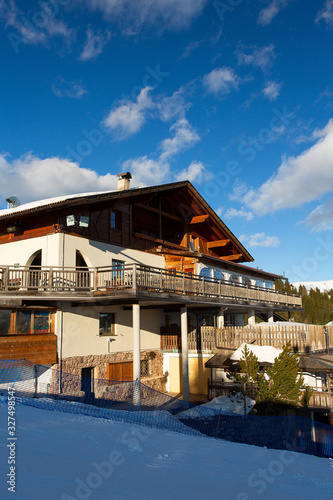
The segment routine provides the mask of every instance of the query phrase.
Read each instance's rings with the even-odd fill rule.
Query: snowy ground
[[[333,498],[333,460],[319,458],[296,453],[271,450],[151,428],[99,418],[38,409],[18,404],[16,410],[17,439],[15,452],[16,456],[16,494],[7,491],[6,475],[9,471],[7,460],[9,455],[7,423],[8,419],[7,404],[0,401],[0,451],[1,475],[0,498],[22,500],[125,499],[206,499],[240,500],[261,499],[270,500],[293,499],[312,500],[316,498],[326,500]]]

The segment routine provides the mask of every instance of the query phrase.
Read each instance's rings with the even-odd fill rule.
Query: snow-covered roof
[[[231,360],[238,361],[243,358],[243,351],[245,346],[247,346],[249,351],[251,351],[258,359],[258,363],[269,363],[273,364],[276,357],[278,357],[282,350],[276,348],[271,346],[262,346],[250,344],[243,343],[230,357]]]
[[[17,206],[17,207],[0,210],[0,218],[4,216],[19,213],[41,207],[45,207],[45,206],[57,204],[65,201],[73,199],[77,199],[87,197],[106,194],[115,192],[116,190],[103,191],[83,193],[63,195],[63,196],[56,197],[39,200],[31,202]]]

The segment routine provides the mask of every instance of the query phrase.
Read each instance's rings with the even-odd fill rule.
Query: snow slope
[[[275,500],[300,498],[307,500],[318,498],[322,500],[333,499],[333,461],[296,453],[260,448],[202,437],[187,435],[94,417],[39,409],[19,404],[16,407],[17,435],[16,458],[17,485],[15,495],[7,490],[5,475],[8,471],[7,424],[7,404],[0,401],[0,453],[1,473],[0,498],[20,500],[86,499],[113,500],[134,498],[139,500],[200,499],[210,498],[243,500],[256,499]]]

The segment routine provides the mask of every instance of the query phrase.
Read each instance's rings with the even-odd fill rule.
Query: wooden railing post
[[[132,269],[133,269],[132,286],[133,291],[136,291],[137,289],[137,268],[136,264],[134,264]]]
[[[52,266],[49,270],[48,277],[48,285],[47,289],[51,291],[53,287],[53,270]]]
[[[98,269],[96,266],[94,269],[94,291],[97,291],[98,289]]]

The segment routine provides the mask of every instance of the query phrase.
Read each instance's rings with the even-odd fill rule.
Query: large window
[[[22,335],[33,334],[46,334],[52,332],[52,312],[47,310],[0,310],[0,336],[12,334]]]
[[[214,278],[220,280],[224,280],[224,275],[221,270],[214,269]]]
[[[200,276],[206,278],[210,278],[210,269],[208,268],[202,268],[200,271]]]
[[[115,314],[113,313],[100,313],[99,316],[99,335],[108,335],[108,336],[116,334],[115,329]]]
[[[7,335],[11,333],[11,319],[12,311],[10,310],[0,310],[0,335]]]

